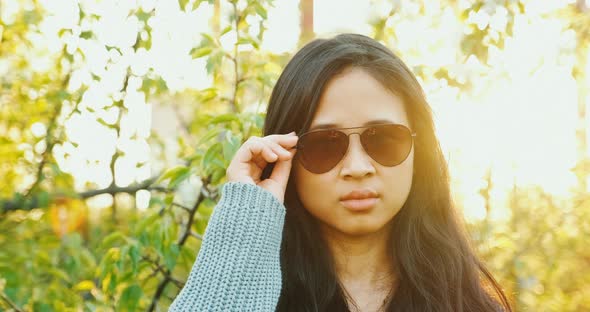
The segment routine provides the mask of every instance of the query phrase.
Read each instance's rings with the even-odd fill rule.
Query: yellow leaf
[[[95,286],[93,282],[89,280],[85,280],[80,282],[75,286],[74,285],[74,289],[80,291],[86,291],[94,289]]]

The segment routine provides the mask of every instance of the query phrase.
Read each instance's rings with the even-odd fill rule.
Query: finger
[[[264,146],[262,150],[262,155],[265,161],[266,161],[269,163],[277,161],[278,157],[278,155],[274,152],[270,146]]]
[[[252,162],[262,169],[269,163],[277,161],[278,158],[285,160],[291,157],[290,153],[288,150],[269,138],[269,136],[263,138],[252,136],[247,140],[245,148],[240,151],[239,150],[238,161],[244,163]],[[278,135],[274,135],[274,139],[278,141]]]
[[[256,166],[261,170],[262,170],[267,166],[268,162],[262,158],[260,157],[256,157],[252,160]]]
[[[297,142],[298,140],[298,136],[294,135],[270,135],[263,138],[266,139],[281,145],[281,146],[286,147],[290,147],[294,146]]]
[[[275,142],[271,141],[267,141],[267,143],[275,154],[277,154],[281,160],[286,160],[292,157],[292,156],[291,152],[284,147]]]
[[[271,179],[277,182],[278,184],[282,186],[286,186],[288,181],[292,165],[292,157],[287,160],[279,160],[275,165],[271,175],[270,178]]]
[[[278,142],[277,143],[286,148],[290,148],[295,146],[297,143],[300,137],[294,136],[290,137],[284,138]]]
[[[295,137],[297,136],[295,132],[293,130],[293,132],[286,134],[271,134],[263,137],[265,138],[269,138],[274,140],[279,139],[291,137]]]
[[[238,151],[236,156],[238,161],[244,163],[252,161],[256,158],[256,156],[261,154],[263,150],[265,145],[259,142],[259,138],[254,137],[250,137],[243,145]]]
[[[270,163],[277,161],[278,157],[277,155],[273,153],[269,147],[264,147],[262,151],[262,155],[258,155],[254,157],[251,161],[261,170],[262,170]]]
[[[261,158],[268,161],[274,161],[273,154],[275,153],[268,146],[265,140],[261,138],[252,136],[248,139],[244,146],[243,150],[239,151],[241,152],[239,158],[240,162],[248,162],[252,161],[255,162],[259,161],[255,158]]]

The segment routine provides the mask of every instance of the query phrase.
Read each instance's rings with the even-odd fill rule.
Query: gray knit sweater
[[[170,307],[169,311],[275,311],[281,291],[280,249],[286,208],[268,191],[258,186],[239,182],[227,182],[222,189],[222,196],[212,214],[205,232],[201,248],[185,285]]]

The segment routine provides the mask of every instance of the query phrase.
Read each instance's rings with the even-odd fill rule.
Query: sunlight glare
[[[278,1],[274,2],[274,6],[268,10],[267,28],[264,34],[264,39],[262,45],[262,49],[277,54],[289,52],[295,50],[300,33],[299,20],[300,16],[299,11],[299,1]]]
[[[150,191],[146,190],[140,190],[135,193],[136,205],[137,209],[142,210],[146,210],[149,206],[151,195]]]
[[[370,1],[351,1],[329,0],[313,1],[313,11],[314,31],[319,37],[338,32],[354,32],[368,35],[372,31],[366,20],[366,12],[370,11]],[[334,14],[335,9],[337,10],[337,14]]]

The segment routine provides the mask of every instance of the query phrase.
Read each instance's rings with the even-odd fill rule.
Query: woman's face
[[[319,220],[323,231],[333,232],[355,237],[387,230],[387,226],[404,204],[409,193],[412,182],[414,147],[404,162],[394,167],[386,167],[373,160],[364,150],[361,144],[359,135],[353,134],[349,137],[350,142],[346,155],[335,167],[326,173],[316,174],[306,170],[298,161],[294,163],[293,173],[297,192],[304,206],[313,216]],[[325,89],[320,100],[318,109],[309,129],[321,124],[335,124],[334,128],[364,126],[368,121],[381,120],[404,125],[411,129],[401,98],[391,93],[369,74],[358,68],[350,68],[331,80]],[[371,208],[361,211],[350,210],[341,203],[340,197],[354,190],[370,189],[379,193],[376,202]],[[364,128],[344,131],[345,133],[362,132]]]

